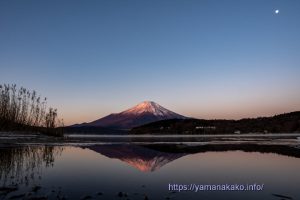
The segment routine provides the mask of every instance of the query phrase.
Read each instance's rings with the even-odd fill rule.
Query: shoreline
[[[130,144],[143,145],[154,144],[158,145],[163,144],[186,145],[190,146],[193,145],[202,145],[239,144],[243,145],[260,143],[260,144],[291,145],[300,146],[300,133],[272,134],[241,134],[207,135],[136,135],[81,135],[77,134],[67,135],[63,137],[55,137],[38,134],[23,134],[25,133],[0,132],[0,148],[13,147],[17,147],[27,145],[70,146],[95,145],[96,144],[102,145],[109,144]]]

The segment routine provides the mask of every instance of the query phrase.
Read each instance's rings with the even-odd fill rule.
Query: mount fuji
[[[129,129],[149,123],[158,121],[162,120],[173,119],[186,119],[187,117],[181,115],[171,111],[165,108],[154,102],[150,101],[145,101],[129,109],[119,113],[114,113],[94,121],[87,123],[73,125],[73,127],[83,127],[81,126],[89,127],[87,126],[94,127],[102,127],[116,129]]]

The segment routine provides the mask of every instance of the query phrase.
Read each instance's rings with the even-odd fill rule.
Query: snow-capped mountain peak
[[[85,123],[84,126],[93,126],[98,127],[96,126],[118,129],[130,129],[134,127],[157,121],[171,119],[185,119],[186,117],[171,111],[167,109],[152,101],[144,101],[129,109],[122,112],[118,113],[111,114],[102,118],[89,123]],[[81,125],[77,125],[77,127],[79,126]]]
[[[145,101],[141,103],[121,113],[122,114],[133,114],[138,115],[144,113],[150,113],[156,116],[171,116],[177,113],[170,111],[156,103],[152,101]]]

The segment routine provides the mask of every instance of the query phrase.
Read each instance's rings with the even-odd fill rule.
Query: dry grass
[[[35,91],[31,91],[23,87],[19,88],[15,85],[4,84],[0,86],[0,130],[5,131],[28,131],[41,132],[49,135],[53,135],[58,136],[62,134],[63,121],[58,119],[57,109],[51,108],[52,107],[47,108],[47,98],[41,98]]]

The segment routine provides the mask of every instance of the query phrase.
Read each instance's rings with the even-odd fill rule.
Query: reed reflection
[[[9,185],[14,185],[23,184],[28,185],[32,181],[36,179],[42,179],[41,172],[44,167],[52,167],[57,156],[61,155],[62,151],[63,151],[63,147],[57,146],[21,146],[23,147],[7,148],[0,148],[0,183],[2,187]]]

